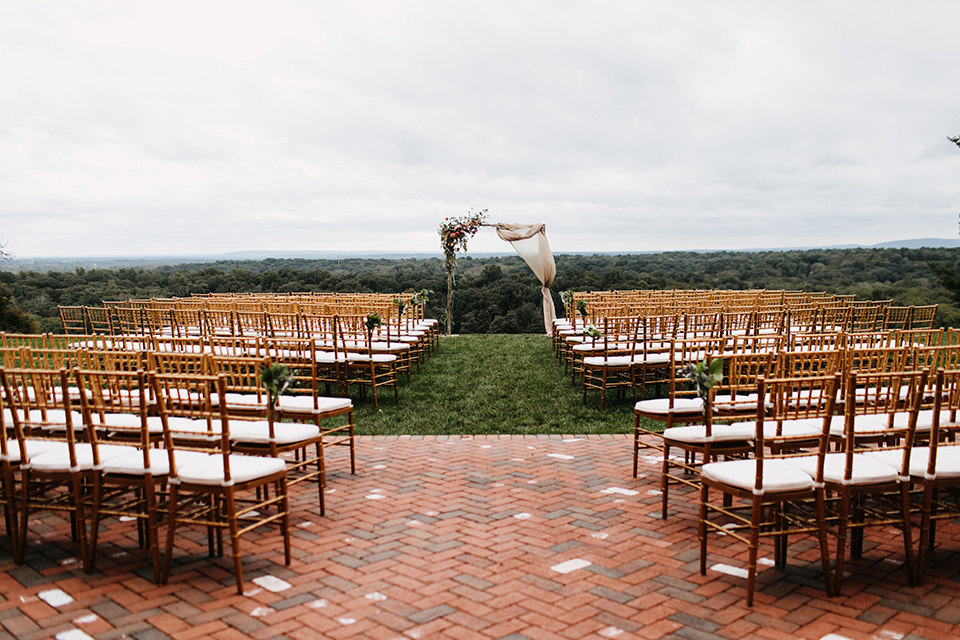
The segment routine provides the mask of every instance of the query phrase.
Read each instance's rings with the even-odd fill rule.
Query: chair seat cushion
[[[938,445],[936,467],[932,480],[940,480],[960,478],[960,445]],[[909,462],[909,473],[914,478],[925,478],[927,473],[930,451],[930,447],[913,447],[911,451]],[[903,451],[899,449],[887,449],[863,454],[892,467],[899,472],[903,461]]]
[[[889,422],[889,414],[867,414],[865,415],[856,415],[854,421],[854,434],[879,432],[887,429]],[[845,430],[845,418],[841,415],[837,415],[832,418],[830,429],[830,436],[838,438],[844,436]]]
[[[30,459],[30,467],[36,471],[53,473],[70,471],[69,448],[65,446],[61,449],[57,449],[36,455]],[[76,460],[77,464],[76,471],[87,471],[94,469],[93,458],[93,451],[91,445],[87,443],[77,443],[75,447]],[[131,451],[130,447],[119,445],[98,445],[97,450],[101,465],[114,458],[126,455]]]
[[[853,459],[852,476],[849,482],[850,486],[860,486],[895,482],[899,475],[898,471],[891,466],[875,460],[863,454],[854,454]],[[825,457],[823,478],[825,482],[837,485],[844,485],[846,454],[842,453],[828,453]],[[817,471],[817,456],[802,456],[789,459],[791,463],[815,479]]]
[[[112,427],[127,430],[139,430],[141,427],[141,419],[138,414],[130,413],[112,413],[105,414],[103,420],[99,422],[99,417],[95,417],[99,427],[110,429]],[[147,424],[148,432],[152,434],[157,434],[162,433],[162,419],[158,416],[147,416]]]
[[[67,444],[64,442],[48,440],[25,439],[24,443],[28,460],[33,458],[38,455],[51,451],[61,450],[67,452]],[[17,439],[7,439],[7,452],[6,460],[10,462],[17,463],[21,462],[21,453]]]
[[[243,483],[271,476],[285,470],[286,462],[280,458],[240,455],[234,454],[229,456],[231,476],[233,483]],[[221,486],[227,486],[222,461],[222,456],[211,456],[217,459],[216,464],[211,460],[189,463],[178,468],[177,476],[181,483]]]
[[[397,355],[375,353],[368,355],[369,354],[353,353],[347,353],[348,363],[355,364],[360,364],[372,362],[376,364],[386,364],[396,362],[397,358]]]
[[[916,428],[917,432],[928,432],[932,429],[934,412],[931,408],[931,410],[923,410],[918,413]],[[893,428],[901,429],[909,427],[909,412],[895,413],[893,424]],[[943,426],[951,425],[950,416],[951,412],[948,410],[942,410],[940,414],[940,425]]]
[[[316,397],[316,407],[314,407],[313,396],[281,396],[279,408],[283,412],[288,412],[292,414],[317,414],[340,413],[352,408],[352,401],[348,398],[320,396]]]
[[[593,367],[629,367],[636,363],[632,355],[623,355],[621,356],[595,356],[583,358],[583,365]]]
[[[779,424],[775,421],[765,421],[763,425],[764,438],[787,437],[816,437],[820,435],[822,430],[822,421],[817,419],[796,419],[792,420],[784,420],[780,426],[780,435],[777,434]],[[733,424],[737,425],[748,425],[753,434],[756,428],[756,421]]]
[[[283,445],[301,443],[307,443],[319,437],[320,429],[316,425],[308,424],[277,422],[274,426],[274,443]],[[269,423],[265,421],[235,421],[230,422],[230,436],[231,440],[238,443],[263,444],[270,444]]]
[[[644,400],[638,401],[635,405],[635,411],[642,414],[647,414],[664,415],[681,413],[686,414],[693,414],[702,413],[703,409],[703,400],[699,398],[674,398],[673,407],[669,407],[669,398],[661,398]]]
[[[142,450],[134,447],[128,447],[129,453],[111,459],[103,463],[102,469],[105,474],[145,475],[146,471]],[[169,474],[169,459],[168,450],[163,449],[151,448],[148,452],[151,473],[155,476],[164,476]],[[176,463],[178,467],[188,464],[202,462],[209,464],[220,464],[215,457],[205,453],[196,451],[175,450],[174,454]]]
[[[713,424],[711,430],[711,435],[707,438],[705,425],[695,425],[672,427],[663,431],[663,439],[686,444],[700,444],[726,442],[745,442],[751,440],[755,433],[755,425],[751,423],[736,423],[738,424],[727,425]]]
[[[794,492],[814,489],[814,483],[811,477],[806,473],[782,459],[764,460],[763,466],[762,493]],[[757,460],[751,459],[708,463],[702,466],[701,473],[703,478],[748,491],[756,489]]]

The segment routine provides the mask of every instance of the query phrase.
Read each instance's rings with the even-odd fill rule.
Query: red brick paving
[[[0,550],[0,638],[45,638],[76,629],[98,638],[329,638],[497,640],[807,638],[909,640],[960,637],[960,526],[942,525],[923,588],[908,587],[896,532],[868,532],[870,545],[861,560],[849,562],[843,596],[827,600],[820,584],[817,555],[807,539],[793,542],[787,571],[761,566],[755,607],[744,606],[745,580],[714,571],[699,576],[694,493],[677,489],[670,498],[675,514],[665,521],[659,519],[657,452],[641,452],[641,478],[631,478],[631,437],[618,435],[581,437],[365,437],[358,440],[358,476],[343,473],[343,449],[332,449],[326,517],[319,516],[313,487],[296,486],[292,521],[293,563],[283,566],[281,540],[273,529],[244,539],[245,596],[236,596],[228,559],[207,559],[203,531],[181,536],[169,586],[152,585],[147,553],[137,548],[132,525],[113,521],[102,535],[96,574],[83,575],[65,520],[41,514],[31,534],[26,566],[18,567]],[[709,562],[744,567],[744,549],[712,538]],[[59,588],[75,600],[57,607],[45,603],[38,594]],[[273,593],[253,581],[268,575],[283,579],[290,587]],[[551,568],[577,558],[591,564],[565,574]]]

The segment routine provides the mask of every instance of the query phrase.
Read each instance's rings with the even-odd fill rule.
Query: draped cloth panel
[[[556,314],[554,302],[549,288],[556,276],[556,265],[545,232],[545,224],[521,224],[497,223],[493,225],[496,229],[499,237],[510,244],[533,271],[542,284],[543,314],[546,334],[550,334]]]

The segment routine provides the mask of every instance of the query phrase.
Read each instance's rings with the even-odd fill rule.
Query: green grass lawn
[[[475,334],[441,338],[440,346],[409,382],[401,381],[399,407],[393,401],[393,394],[383,387],[380,392],[380,411],[375,411],[370,395],[358,400],[354,389],[356,432],[362,435],[490,434],[558,434],[633,433],[633,396],[622,400],[607,398],[604,410],[599,410],[599,393],[590,393],[584,406],[579,381],[575,387],[553,354],[550,337],[543,335],[505,335]]]

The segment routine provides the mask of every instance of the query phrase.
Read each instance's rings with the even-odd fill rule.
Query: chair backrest
[[[157,407],[163,426],[164,445],[168,452],[171,482],[177,479],[176,450],[195,450],[210,453],[223,453],[218,457],[223,466],[225,481],[230,482],[230,459],[231,445],[228,419],[224,408],[216,409],[212,400],[215,393],[224,394],[218,376],[203,375],[185,376],[177,374],[164,374],[150,372],[149,377],[157,402]]]
[[[315,344],[312,339],[285,337],[270,338],[266,341],[268,358],[269,362],[278,364],[288,367],[293,377],[293,382],[287,392],[296,395],[312,394],[314,401],[314,405],[316,409],[318,392],[317,383],[318,377],[317,360]]]
[[[94,307],[86,306],[84,309],[88,330],[91,334],[108,335],[114,333],[111,317],[111,314],[107,308],[103,307]]]
[[[263,336],[253,335],[234,336],[214,335],[209,335],[204,339],[205,351],[215,356],[234,357],[258,357],[266,354]]]
[[[80,368],[90,371],[119,371],[134,372],[147,369],[148,364],[148,352],[144,350],[120,350],[114,349],[106,350],[82,349],[77,351],[77,362]]]
[[[754,455],[757,461],[755,487],[759,490],[763,489],[764,460],[809,455],[813,448],[818,456],[817,481],[823,482],[823,461],[829,445],[829,429],[836,406],[836,400],[840,385],[840,374],[833,375],[813,376],[798,378],[760,378],[757,383],[756,394],[761,400],[757,405],[754,445]],[[817,436],[782,428],[787,421],[802,421],[818,424],[819,432]],[[768,427],[772,424],[776,425],[772,430]]]
[[[841,372],[844,354],[840,349],[808,349],[796,351],[782,351],[777,354],[776,363],[776,378],[787,378],[830,376]]]
[[[737,335],[727,340],[726,347],[727,353],[768,353],[775,354],[781,350],[785,342],[786,336],[779,334],[753,334],[749,335]]]
[[[939,369],[935,377],[935,391],[934,395],[932,425],[929,440],[929,450],[927,465],[927,477],[936,478],[937,462],[940,447],[946,440],[945,436],[944,419],[945,415],[950,425],[956,425],[958,411],[960,407],[960,367],[949,370]],[[954,442],[949,446],[960,446]]]
[[[143,455],[144,468],[150,469],[149,450],[151,439],[148,418],[155,406],[154,396],[147,375],[142,369],[135,371],[113,370],[85,370],[77,368],[74,373],[84,420],[93,433],[104,433],[121,436],[117,442],[128,442],[141,448]],[[129,420],[121,419],[126,415],[136,415],[140,423],[133,427]]]
[[[86,317],[83,306],[58,306],[58,309],[64,333],[67,334],[84,334],[88,333],[87,328]]]
[[[928,328],[932,328],[935,322],[936,314],[939,305],[927,305],[925,306],[917,306],[913,308],[913,317],[909,328],[913,329]]]
[[[942,344],[945,329],[941,328],[934,329],[930,328],[928,329],[901,329],[894,332],[891,339],[892,344],[899,346],[915,346],[934,347]]]
[[[52,439],[66,442],[68,447],[70,467],[77,468],[77,460],[75,448],[77,430],[84,430],[82,415],[74,409],[71,401],[70,382],[67,370],[63,368],[58,370],[44,369],[0,369],[0,382],[9,412],[8,417],[12,418],[22,460],[28,460],[25,445],[27,435],[32,439]],[[94,446],[94,464],[99,463]],[[90,440],[90,433],[84,438]]]
[[[148,355],[147,369],[163,375],[175,375],[188,376],[211,375],[210,355],[202,353],[161,351],[150,351]]]
[[[917,417],[926,396],[927,381],[930,374],[927,369],[920,371],[903,371],[851,372],[848,377],[847,394],[844,404],[844,423],[843,450],[846,455],[845,478],[849,482],[853,473],[854,454],[864,451],[866,447],[874,448],[873,441],[884,441],[886,447],[904,449],[901,476],[909,477],[909,450],[912,445],[916,428]],[[866,415],[879,415],[888,416],[885,427],[880,425],[867,429],[857,427],[857,418]],[[894,419],[895,414],[908,412],[910,416],[906,424],[898,425]]]
[[[259,402],[267,403],[267,394],[261,380],[262,371],[270,365],[270,359],[265,357],[234,357],[213,355],[209,357],[210,373],[217,376],[226,393],[254,394]]]
[[[267,323],[268,331],[267,335],[274,338],[298,338],[302,337],[301,322],[301,315],[298,313],[290,313],[272,312],[267,315]]]

